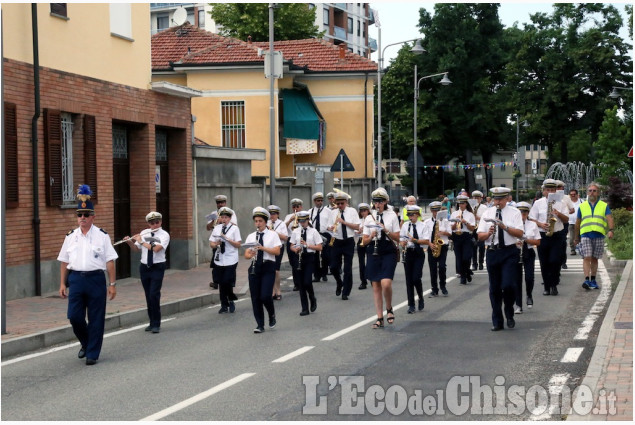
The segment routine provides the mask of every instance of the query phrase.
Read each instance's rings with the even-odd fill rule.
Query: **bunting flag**
[[[483,163],[477,164],[448,164],[442,165],[438,164],[432,165],[424,165],[421,167],[425,170],[426,169],[442,169],[448,171],[453,171],[459,169],[469,170],[470,169],[479,169],[483,168],[488,169],[499,167],[508,166],[517,166],[518,164],[513,161],[508,162]]]

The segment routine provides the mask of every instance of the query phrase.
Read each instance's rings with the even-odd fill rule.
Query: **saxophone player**
[[[291,235],[294,230],[299,227],[297,213],[302,210],[303,202],[301,199],[295,198],[291,200],[291,207],[293,212],[287,215],[284,220],[284,223],[287,227],[288,235]],[[298,266],[298,255],[293,251],[291,249],[290,239],[287,238],[286,245],[289,262],[292,268],[293,286],[293,291],[299,291],[300,272],[297,270]]]
[[[478,227],[480,219],[487,206],[483,204],[483,194],[480,190],[476,190],[472,192],[472,197],[477,203],[473,210],[475,217],[476,221],[473,236],[476,242],[473,246],[472,261],[472,270],[477,270],[477,259],[478,261],[478,270],[483,270],[484,257],[485,251],[485,246],[483,241],[479,241],[476,232],[476,228]]]
[[[424,228],[424,224],[420,219],[420,208],[416,205],[406,205],[406,213],[408,220],[403,223],[400,233],[400,244],[405,250],[405,256],[404,267],[406,283],[408,305],[409,307],[407,313],[412,315],[415,311],[414,292],[416,288],[418,298],[418,311],[424,310],[424,304],[422,284],[422,271],[425,261],[424,245],[428,245],[426,240],[423,239]]]
[[[472,272],[470,269],[470,264],[472,253],[472,231],[476,228],[475,223],[475,217],[468,202],[468,197],[465,195],[460,195],[456,197],[457,205],[457,211],[453,212],[451,218],[457,220],[453,226],[453,236],[454,250],[456,258],[457,268],[460,275],[460,283],[465,285],[472,280]]]
[[[488,247],[486,260],[489,279],[489,293],[492,310],[492,331],[499,331],[504,329],[502,308],[504,303],[504,314],[507,321],[507,328],[515,328],[514,311],[514,304],[516,296],[516,284],[517,270],[520,254],[516,244],[517,239],[523,238],[524,229],[521,214],[519,210],[508,205],[510,189],[503,187],[496,187],[491,189],[495,206],[489,208],[484,212],[477,231],[479,239],[485,242]]]
[[[451,225],[448,220],[437,220],[437,216],[442,207],[441,201],[434,201],[429,204],[429,208],[433,216],[425,221],[422,238],[428,243],[429,247],[428,261],[431,281],[431,292],[429,296],[431,298],[437,297],[440,289],[443,296],[448,296],[448,292],[446,288],[446,261],[448,249],[449,237],[452,232]],[[432,247],[439,238],[444,242],[439,248],[440,252],[437,258],[432,253]]]
[[[529,213],[529,218],[533,220],[537,225],[539,229],[541,237],[541,242],[538,248],[538,255],[540,264],[544,287],[543,295],[558,295],[558,287],[560,279],[560,271],[562,260],[562,243],[560,239],[560,231],[568,224],[569,214],[567,207],[561,201],[550,203],[548,201],[548,194],[556,192],[556,181],[553,179],[546,179],[543,183],[543,197],[537,200],[533,205]]]

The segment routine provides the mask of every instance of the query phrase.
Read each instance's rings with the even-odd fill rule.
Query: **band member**
[[[472,240],[472,232],[475,228],[475,217],[468,202],[468,197],[464,195],[460,195],[456,197],[457,203],[457,211],[452,213],[451,218],[455,220],[453,227],[453,235],[452,237],[458,270],[460,277],[460,283],[465,285],[472,280],[472,272],[470,269],[470,263],[473,245]]]
[[[359,230],[355,230],[355,235],[359,236],[357,244],[357,250],[358,260],[360,279],[361,282],[358,288],[359,290],[363,290],[367,288],[367,278],[365,273],[366,261],[366,248],[364,244],[362,235],[363,231],[363,224],[366,218],[370,213],[370,208],[369,204],[365,203],[361,203],[358,205],[358,209],[359,217],[361,222],[359,226]]]
[[[312,227],[320,233],[323,238],[327,241],[330,239],[330,235],[327,230],[329,217],[331,211],[328,207],[323,205],[324,197],[321,192],[316,192],[312,197],[314,205],[309,211]],[[313,282],[317,282],[321,279],[323,281],[327,281],[328,268],[329,262],[329,244],[324,242],[322,251],[314,256],[315,260],[314,277]]]
[[[334,192],[330,192],[328,193],[327,194],[327,207],[331,210],[335,210],[337,207],[335,203],[335,194]]]
[[[562,260],[562,242],[557,232],[561,231],[568,223],[569,215],[567,207],[561,202],[552,202],[550,206],[548,200],[549,193],[556,193],[556,181],[552,179],[546,179],[543,183],[543,197],[535,201],[529,213],[529,218],[536,222],[541,235],[541,242],[538,248],[538,254],[544,287],[543,295],[558,295],[558,287],[560,279],[560,271]]]
[[[285,217],[284,223],[287,227],[288,235],[291,235],[294,230],[299,227],[296,213],[302,210],[303,201],[297,198],[291,200],[292,212]],[[287,253],[292,270],[293,284],[293,291],[299,291],[299,281],[300,277],[297,271],[297,263],[298,259],[296,253],[290,249],[290,239],[287,239],[286,243]]]
[[[90,197],[92,193],[88,185],[80,185],[78,192],[79,203],[76,211],[78,227],[68,232],[58,256],[57,260],[61,262],[59,295],[63,298],[69,297],[68,304],[67,317],[72,325],[73,331],[80,343],[78,358],[86,358],[86,365],[95,365],[99,357],[103,340],[105,321],[107,295],[111,301],[116,295],[115,266],[114,262],[118,257],[106,232],[94,225],[95,212]],[[107,271],[110,284],[108,286],[104,272]]]
[[[363,237],[364,244],[367,248],[367,257],[366,274],[373,285],[373,295],[377,316],[376,322],[372,326],[373,330],[384,327],[383,308],[383,299],[386,304],[387,323],[392,324],[395,319],[392,303],[392,281],[397,263],[398,251],[395,245],[399,240],[399,220],[397,215],[394,211],[386,209],[389,197],[385,189],[379,188],[371,193],[375,213],[367,216],[364,224]]]
[[[507,205],[510,189],[502,187],[496,187],[491,189],[495,207],[488,208],[483,214],[478,229],[478,236],[488,247],[486,255],[487,268],[489,279],[489,293],[492,310],[492,331],[498,331],[504,329],[502,307],[504,302],[504,313],[507,320],[507,328],[515,328],[514,309],[517,269],[520,256],[516,243],[517,239],[523,237],[523,224],[520,210]]]
[[[523,240],[522,243],[518,243],[521,247],[520,255],[521,259],[518,265],[518,273],[516,293],[516,299],[515,314],[522,314],[522,294],[523,268],[526,288],[526,303],[528,308],[533,308],[533,303],[532,292],[534,287],[535,253],[535,247],[540,246],[540,233],[537,226],[534,222],[527,219],[531,205],[526,202],[519,202],[516,207],[521,212],[524,228]]]
[[[277,233],[283,244],[280,250],[280,254],[276,256],[276,274],[272,297],[275,300],[281,300],[280,277],[280,272],[281,264],[284,253],[284,247],[289,237],[288,229],[284,222],[279,218],[280,208],[275,205],[270,205],[266,208],[270,214],[270,219],[267,224],[268,229]]]
[[[166,266],[166,250],[170,241],[170,234],[161,228],[162,222],[162,214],[153,211],[146,215],[146,221],[151,228],[143,230],[140,234],[134,235],[131,239],[128,235],[124,239],[133,251],[141,251],[141,263],[139,267],[140,278],[144,291],[146,300],[149,319],[149,326],[145,328],[145,331],[159,334],[161,322],[160,300],[162,283]]]
[[[309,300],[310,302],[310,312],[315,312],[317,307],[317,303],[313,288],[312,280],[315,264],[314,258],[322,249],[323,242],[322,237],[316,229],[312,228],[309,220],[311,215],[306,211],[301,211],[297,213],[300,226],[291,234],[291,247],[298,256],[298,269],[301,278],[299,283],[301,306],[300,316],[305,316],[309,314]]]
[[[404,250],[404,267],[406,283],[408,306],[408,314],[413,314],[415,310],[414,294],[415,288],[418,296],[418,311],[424,310],[424,302],[422,284],[422,271],[425,261],[425,254],[422,246],[428,246],[428,242],[423,238],[424,232],[424,224],[420,219],[420,208],[415,205],[407,205],[407,216],[409,221],[403,223],[400,233],[400,243]]]
[[[218,313],[220,314],[228,312],[234,313],[236,296],[233,292],[233,288],[236,280],[236,270],[238,262],[238,248],[240,248],[242,240],[238,226],[234,225],[231,221],[234,211],[227,207],[223,207],[218,211],[219,215],[218,225],[214,229],[210,238],[210,246],[217,251],[214,258],[215,264],[213,271],[214,280],[219,286],[219,292],[221,307]]]
[[[332,211],[329,217],[329,223],[328,230],[333,233],[334,240],[330,251],[330,266],[331,272],[336,281],[336,296],[342,295],[342,300],[348,300],[352,287],[352,265],[355,247],[354,232],[359,228],[360,220],[357,211],[353,208],[348,206],[349,195],[343,192],[338,192],[335,196],[336,209]],[[339,275],[343,260],[343,278]]]
[[[569,218],[575,211],[575,207],[571,199],[568,194],[566,194],[564,190],[565,186],[564,182],[560,180],[556,180],[556,193],[562,193],[563,196],[561,201],[565,207],[568,211]],[[562,260],[561,269],[568,269],[567,262],[567,238],[569,231],[569,224],[563,226],[563,228],[558,234],[562,247],[561,256]]]
[[[254,243],[258,244],[245,250],[244,257],[252,260],[249,272],[249,287],[254,315],[257,325],[253,332],[258,333],[264,332],[264,311],[263,307],[267,310],[269,318],[269,327],[273,329],[276,325],[275,307],[271,296],[275,279],[275,256],[279,255],[282,244],[276,232],[267,229],[266,224],[270,217],[269,211],[261,207],[256,207],[252,213],[253,218],[256,228],[256,232],[249,234],[245,242],[246,246]]]
[[[483,270],[483,266],[485,251],[485,246],[483,241],[478,241],[478,237],[476,233],[476,230],[479,224],[480,217],[487,207],[483,203],[483,192],[476,190],[472,192],[472,197],[477,203],[473,210],[475,217],[475,228],[473,233],[473,237],[476,242],[473,246],[472,259],[472,270],[477,270],[477,259],[478,261],[478,270]]]
[[[428,251],[428,259],[431,282],[431,292],[429,296],[431,298],[438,296],[439,290],[439,286],[444,297],[449,295],[446,286],[446,261],[449,243],[449,237],[452,233],[451,223],[446,219],[438,220],[437,216],[442,207],[441,201],[434,201],[429,204],[429,208],[433,216],[424,222],[424,228],[422,238],[426,240],[429,246]],[[438,255],[433,254],[438,249]]]
[[[223,207],[226,207],[227,203],[227,197],[224,195],[215,195],[215,202],[218,209],[210,213],[207,217],[208,219],[206,227],[207,231],[212,231],[218,222],[218,210]],[[210,263],[210,268],[214,268],[214,260],[216,252],[215,250],[212,250],[212,255]],[[212,280],[208,285],[214,289],[218,289],[218,285]],[[237,226],[237,219],[234,213],[231,220],[231,223]],[[210,217],[215,217],[213,219]]]

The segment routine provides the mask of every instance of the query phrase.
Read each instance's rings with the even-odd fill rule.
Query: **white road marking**
[[[611,281],[607,271],[601,258],[598,262],[598,275],[601,287],[600,292],[594,304],[591,308],[589,313],[583,321],[574,338],[574,340],[584,340],[588,339],[590,333],[595,323],[600,316],[609,298],[611,289]]]
[[[181,402],[160,411],[154,414],[141,419],[141,421],[156,421],[205,399],[219,392],[255,375],[255,373],[243,373],[243,374],[224,382]]]
[[[574,347],[576,348],[568,348],[567,350],[560,361],[564,363],[573,363],[577,362],[578,359],[582,352],[583,352],[584,348],[578,347]]]
[[[316,347],[312,346],[306,346],[279,358],[272,361],[272,363],[283,363],[308,351]]]
[[[16,363],[22,361],[27,360],[49,354],[69,348],[75,347],[79,346],[79,342],[72,343],[56,347],[42,352],[34,353],[27,355],[15,358],[1,363],[0,366],[5,366]],[[108,333],[104,335],[104,339],[105,338],[122,334],[143,328],[144,328],[148,325],[144,324],[121,330]],[[162,319],[162,323],[167,321],[174,320],[173,318]]]
[[[540,414],[532,414],[529,420],[535,421],[552,419],[550,417],[558,411],[560,406],[551,404],[551,400],[558,400],[557,395],[561,394],[564,386],[567,382],[570,376],[568,373],[563,374],[556,374],[551,377],[548,386],[548,391],[549,395],[547,400],[548,406],[539,406],[535,409],[546,410]]]

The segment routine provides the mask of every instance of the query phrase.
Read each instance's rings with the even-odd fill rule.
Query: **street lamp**
[[[519,118],[518,113],[514,114],[516,118],[516,131],[517,129],[516,136],[516,156],[515,161],[517,165],[519,173],[522,175],[522,172],[520,167],[519,150]],[[519,179],[520,181],[520,175],[516,180],[516,203],[519,200],[518,195],[519,190],[518,185]],[[529,123],[525,120],[523,124],[523,127],[529,127]],[[525,162],[523,157],[523,163]]]
[[[377,179],[378,187],[382,187],[382,174],[381,169],[382,153],[381,116],[381,75],[383,63],[384,52],[387,47],[398,45],[414,41],[416,42],[415,46],[409,51],[418,55],[426,51],[421,45],[420,39],[413,39],[389,44],[382,49],[381,48],[381,26],[378,29],[378,50],[380,54],[378,58],[377,83],[378,87],[377,91],[378,95],[377,102],[378,108],[377,143],[378,155]]]
[[[417,65],[415,65],[414,70],[414,133],[413,156],[413,171],[414,177],[413,194],[418,202],[417,185],[417,173],[418,175],[417,163],[417,105],[419,97],[419,85],[422,80],[443,75],[443,77],[440,82],[444,86],[448,85],[452,83],[449,79],[446,72],[439,73],[426,76],[417,79]]]

